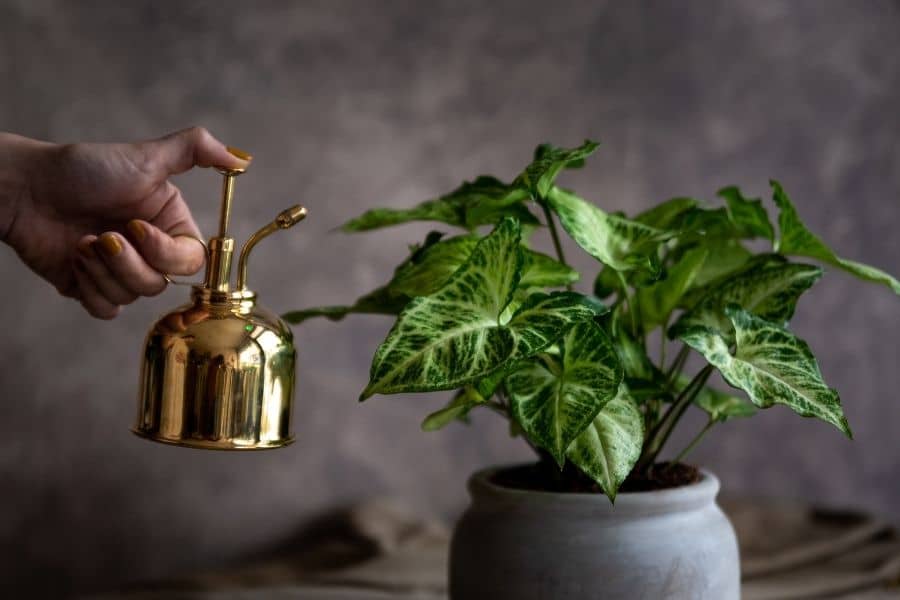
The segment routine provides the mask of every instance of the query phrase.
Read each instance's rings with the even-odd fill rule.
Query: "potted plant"
[[[598,144],[589,140],[574,149],[538,145],[532,162],[510,183],[483,175],[447,194],[405,210],[373,209],[342,226],[348,232],[366,231],[412,221],[436,221],[465,230],[461,235],[429,234],[396,269],[389,282],[351,304],[292,312],[284,317],[295,324],[317,315],[337,320],[352,312],[397,315],[392,329],[375,352],[363,400],[377,394],[457,390],[445,408],[426,417],[422,428],[433,431],[485,407],[509,420],[511,435],[520,436],[539,455],[537,464],[481,471],[469,481],[473,502],[455,529],[450,559],[450,596],[468,600],[511,598],[707,598],[722,600],[739,597],[739,567],[736,541],[730,523],[714,502],[719,483],[712,473],[683,464],[684,457],[713,425],[781,403],[803,416],[821,418],[851,437],[837,392],[826,385],[808,345],[786,328],[799,297],[819,279],[823,269],[788,257],[810,258],[900,291],[900,282],[880,270],[840,258],[804,226],[783,187],[771,181],[778,218],[778,234],[760,200],[747,198],[735,186],[719,190],[722,206],[710,208],[691,198],[673,198],[631,218],[607,213],[555,183],[562,170],[581,167]],[[565,261],[556,220],[567,234],[602,265],[589,296],[572,290],[580,275]],[[672,432],[691,405],[705,412],[708,420],[692,441],[665,463],[660,458]],[[539,226],[550,229],[555,258],[529,248],[528,235]],[[714,371],[748,399],[706,385]],[[696,370],[686,369],[692,352],[706,361]],[[746,243],[756,238],[768,247],[754,253]]]

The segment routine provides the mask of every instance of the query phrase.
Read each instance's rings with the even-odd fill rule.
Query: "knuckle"
[[[199,143],[207,140],[212,137],[210,133],[205,127],[199,126],[193,126],[188,129],[188,134],[190,138]]]

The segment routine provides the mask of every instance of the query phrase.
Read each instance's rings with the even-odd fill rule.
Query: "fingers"
[[[215,166],[245,169],[249,164],[253,156],[236,148],[226,146],[210,134],[204,127],[192,127],[140,145],[154,164],[158,164],[168,174],[175,174],[183,172],[195,166]]]
[[[79,261],[75,261],[74,268],[74,273],[80,292],[80,302],[87,312],[96,318],[107,320],[115,318],[120,311],[120,307],[109,301],[100,291],[90,275],[87,274],[84,267]]]
[[[171,236],[152,224],[141,220],[131,220],[126,227],[131,241],[137,251],[150,267],[161,273],[165,273],[173,275],[191,275],[200,270],[206,259],[205,247],[196,239],[183,235],[178,234]]]
[[[82,303],[89,313],[98,318],[110,319],[118,315],[120,305],[131,304],[138,296],[154,296],[166,288],[166,282],[162,275],[148,265],[129,242],[120,234],[108,232],[98,237],[90,235],[82,238],[77,245],[78,257],[75,262],[75,273]]]

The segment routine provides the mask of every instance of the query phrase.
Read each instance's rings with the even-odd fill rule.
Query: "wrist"
[[[0,241],[7,241],[18,218],[31,202],[32,186],[40,157],[55,145],[12,134],[0,132]]]

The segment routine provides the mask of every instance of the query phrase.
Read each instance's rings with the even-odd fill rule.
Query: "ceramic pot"
[[[618,494],[614,506],[604,495],[542,492],[504,487],[493,482],[499,469],[487,469],[474,474],[468,483],[472,502],[455,528],[450,551],[449,583],[451,600],[643,600],[737,600],[740,596],[740,573],[737,541],[732,525],[716,503],[720,481],[705,469],[698,483],[667,490]]]

